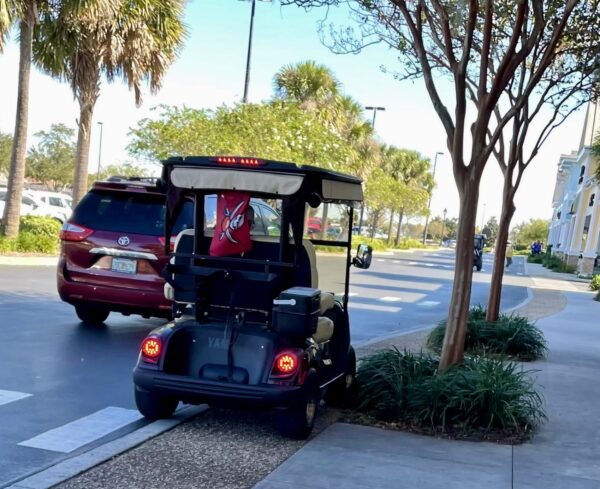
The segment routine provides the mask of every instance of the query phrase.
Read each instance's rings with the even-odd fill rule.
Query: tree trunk
[[[403,219],[404,213],[404,208],[401,208],[399,214],[398,225],[395,242],[395,245],[397,248],[400,242],[401,234],[401,227]]]
[[[447,323],[438,370],[442,371],[452,364],[463,362],[463,357],[468,315],[470,304],[471,288],[473,271],[474,235],[476,220],[476,212],[478,200],[479,182],[465,177],[465,185],[458,185],[460,204],[460,220],[458,224],[455,273]]]
[[[15,127],[8,179],[6,202],[4,213],[2,234],[8,237],[13,237],[17,235],[19,230],[21,202],[24,184],[25,172],[25,160],[27,140],[28,112],[33,30],[36,18],[33,2],[27,2],[27,15],[19,24],[20,51],[17,102]]]
[[[396,210],[392,209],[391,212],[389,225],[388,234],[387,240],[388,244],[391,243],[392,239],[392,234],[393,222],[395,211]]]
[[[492,322],[497,321],[499,316],[502,286],[502,281],[505,268],[506,246],[509,234],[509,229],[511,221],[515,211],[514,199],[515,189],[512,188],[512,172],[510,178],[506,178],[503,190],[503,202],[495,248],[494,262],[487,308],[486,321]]]
[[[88,186],[88,175],[91,128],[94,107],[99,93],[99,71],[95,73],[90,73],[76,92],[80,107],[80,115],[78,123],[78,135],[76,153],[76,163],[74,173],[72,196],[74,208],[87,192]]]
[[[328,208],[329,204],[325,203],[324,205],[323,203],[323,211],[322,215],[321,228],[320,239],[323,240],[327,239],[327,230],[328,212]]]
[[[375,210],[377,211],[373,211],[373,217],[371,229],[370,234],[370,238],[373,239],[375,238],[377,224],[379,220],[380,212],[379,210]]]

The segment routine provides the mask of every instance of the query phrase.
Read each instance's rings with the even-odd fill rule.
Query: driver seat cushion
[[[318,343],[323,343],[329,341],[333,335],[334,329],[334,324],[332,320],[327,317],[322,316],[318,318],[317,329],[312,338]]]
[[[323,316],[326,312],[334,307],[335,303],[335,297],[333,293],[327,292],[321,292],[320,307],[320,316]]]

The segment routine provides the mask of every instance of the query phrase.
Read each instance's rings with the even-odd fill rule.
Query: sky
[[[440,215],[447,208],[447,218],[458,217],[458,198],[446,145],[446,136],[421,80],[399,82],[390,74],[382,72],[382,66],[391,72],[400,68],[395,52],[382,45],[370,46],[357,55],[334,54],[320,42],[317,23],[325,17],[324,9],[308,12],[294,7],[281,7],[278,2],[258,1],[256,6],[250,76],[249,102],[268,100],[273,94],[273,75],[283,66],[311,59],[330,68],[343,85],[344,91],[365,106],[383,106],[387,110],[377,113],[375,128],[381,142],[403,148],[416,150],[433,160],[437,152],[444,152],[437,159],[435,179],[437,184],[431,202],[432,216]],[[135,162],[126,150],[129,129],[143,118],[158,116],[153,109],[161,104],[206,108],[231,105],[241,100],[243,93],[251,4],[245,0],[190,0],[186,8],[186,23],[189,29],[189,36],[178,58],[165,77],[161,91],[155,95],[145,92],[142,107],[136,108],[133,95],[122,82],[107,83],[104,79],[95,111],[90,154],[90,173],[96,170],[99,158],[100,122],[102,122],[101,165]],[[578,149],[585,114],[582,109],[555,131],[525,175],[516,199],[515,224],[533,218],[549,218],[559,155]],[[28,147],[35,143],[34,133],[48,129],[52,123],[63,123],[75,129],[78,115],[78,106],[68,85],[54,80],[36,70],[32,70],[28,138]],[[14,130],[18,65],[18,47],[14,35],[0,58],[0,131],[11,134]],[[478,225],[500,215],[502,183],[497,164],[490,160],[483,175],[477,221]],[[327,18],[340,25],[353,25],[345,11],[333,11]],[[365,112],[365,118],[370,119],[373,113]]]

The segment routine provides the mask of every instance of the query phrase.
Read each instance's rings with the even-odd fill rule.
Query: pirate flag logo
[[[220,193],[217,200],[217,222],[215,228],[215,232],[211,242],[210,251],[210,256],[226,256],[239,254],[248,251],[252,248],[252,244],[250,235],[251,225],[251,221],[248,217],[251,212],[250,203],[250,194],[245,192],[228,191]]]

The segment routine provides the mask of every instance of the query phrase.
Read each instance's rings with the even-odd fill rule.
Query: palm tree
[[[85,194],[88,184],[89,149],[93,111],[99,95],[102,75],[110,82],[119,77],[123,77],[134,92],[137,106],[141,104],[142,83],[148,81],[151,92],[157,91],[168,68],[174,61],[186,35],[186,31],[183,22],[184,0],[106,0],[92,11],[85,9],[78,11],[60,8],[56,16],[42,17],[34,43],[35,60],[41,69],[53,76],[69,82],[80,107],[75,172],[73,187],[73,200],[76,204]]]
[[[276,97],[288,100],[292,100],[298,102],[306,108],[324,107],[332,104],[333,99],[338,95],[341,85],[329,68],[325,66],[309,60],[293,65],[287,65],[280,69],[274,77],[274,85]]]
[[[37,18],[37,0],[24,1],[14,0],[0,0],[0,53],[4,48],[6,37],[13,24],[18,22],[20,51],[16,116],[15,127],[9,168],[6,204],[2,218],[2,234],[9,237],[16,236],[19,229],[20,208],[24,182],[29,100],[29,85],[31,65],[33,31]]]

